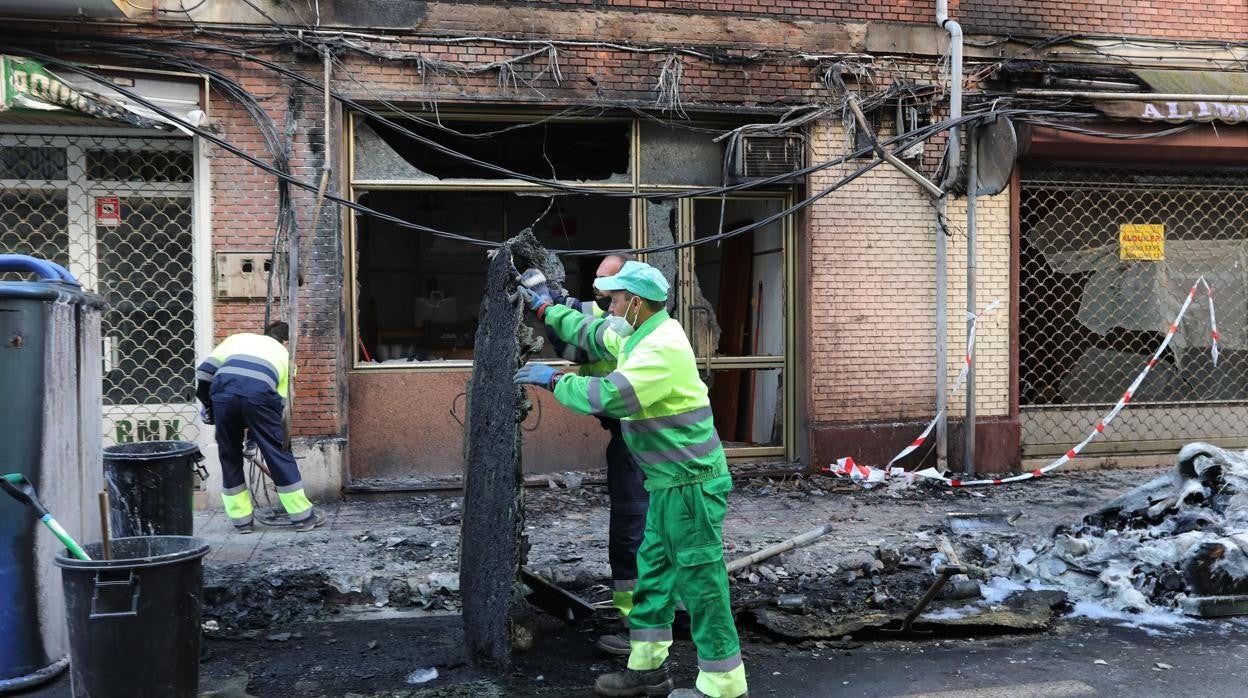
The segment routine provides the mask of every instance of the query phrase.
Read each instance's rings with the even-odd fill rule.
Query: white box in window
[[[458,302],[455,297],[444,297],[441,292],[436,291],[431,293],[429,297],[417,297],[414,302],[414,323],[419,326],[427,322],[445,324],[452,324],[459,321]]]

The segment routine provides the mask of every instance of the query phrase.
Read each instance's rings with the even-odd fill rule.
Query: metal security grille
[[[64,265],[90,290],[103,296],[108,304],[102,320],[104,384],[104,434],[106,443],[167,439],[198,440],[200,433],[194,402],[195,329],[192,219],[194,160],[190,140],[173,138],[0,134],[0,251],[39,255]]]
[[[1123,412],[1093,448],[1113,452],[1170,450],[1188,441],[1203,440],[1236,445],[1248,441],[1248,252],[1248,172],[1069,166],[1033,163],[1023,168],[1020,189],[1020,397],[1025,455],[1059,453],[1085,436],[1101,415],[1118,400],[1161,342],[1194,281],[1203,275],[1213,288],[1217,308],[1221,355],[1216,367],[1210,355],[1211,331],[1203,292],[1186,314],[1173,341]]]

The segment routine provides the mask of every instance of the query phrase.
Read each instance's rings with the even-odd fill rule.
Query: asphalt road
[[[1149,696],[1222,697],[1247,695],[1244,678],[1248,647],[1243,624],[1210,623],[1154,634],[1137,629],[1086,622],[1065,622],[1056,631],[1038,636],[930,642],[899,642],[865,645],[853,651],[824,651],[793,647],[790,661],[755,661],[751,667],[751,695],[979,698],[1012,698],[1082,696]]]
[[[1248,658],[1248,622],[1201,623],[1159,633],[1099,622],[1069,619],[1043,635],[863,643],[848,647],[778,644],[755,637],[744,647],[752,696],[804,697],[1011,698],[1062,698],[1070,696],[1180,696],[1192,698],[1248,695],[1244,679]],[[441,679],[418,688],[482,678],[453,658],[459,618],[449,617],[302,625],[305,644],[252,641],[209,642],[213,656],[203,665],[203,688],[231,671],[244,668],[253,674],[247,693],[261,698],[296,695],[334,695],[416,689],[403,683],[403,671],[417,666],[442,665]],[[613,665],[588,647],[592,629],[562,630],[524,657],[502,696],[587,696],[593,676]],[[315,667],[337,658],[348,659],[357,678],[348,686],[332,676],[318,679]],[[678,642],[674,654],[678,684],[689,685],[696,665],[688,642]],[[66,676],[48,688],[18,696],[70,697]],[[311,641],[327,635],[326,627],[335,634],[332,645]],[[435,637],[440,650],[415,641]],[[365,638],[381,638],[377,650],[362,650],[375,642]],[[282,662],[283,654],[296,661]]]

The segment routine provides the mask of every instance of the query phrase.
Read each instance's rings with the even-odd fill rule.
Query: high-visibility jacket
[[[240,395],[260,394],[270,390],[275,392],[283,399],[289,399],[290,358],[288,349],[279,341],[266,335],[247,333],[239,333],[227,337],[197,368],[196,376],[202,393],[207,385],[211,385],[212,394],[227,391]]]
[[[581,348],[574,343],[565,342],[551,329],[548,333],[557,352],[561,358],[579,365],[577,371],[582,376],[604,377],[613,371],[616,365],[616,358],[612,356],[599,360],[593,360],[587,351]],[[560,304],[576,310],[586,316],[592,318],[602,318],[607,314],[595,301],[583,301],[570,296],[563,299]]]
[[[610,329],[604,318],[592,318],[565,306],[547,306],[543,321],[563,340],[578,345],[597,361],[616,357],[616,368],[603,378],[566,374],[555,384],[554,395],[561,403],[577,413],[620,418],[624,441],[645,473],[647,490],[656,490],[701,482],[728,474],[725,455],[713,421],[707,390],[698,373],[693,350],[680,324],[663,311],[656,313],[625,339]]]

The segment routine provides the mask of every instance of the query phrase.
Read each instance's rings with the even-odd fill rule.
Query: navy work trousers
[[[649,496],[644,487],[644,475],[623,441],[619,420],[602,418],[602,423],[612,433],[606,452],[608,468],[607,475],[610,506],[609,539],[609,556],[612,578],[615,582],[636,582],[638,573],[637,562],[637,552],[644,535]]]
[[[269,469],[275,484],[279,487],[300,483],[301,477],[293,454],[284,447],[283,404],[277,393],[243,395],[214,392],[211,396],[215,426],[215,435],[222,467],[223,487],[227,490],[245,484],[243,454],[244,428],[250,431],[250,436],[256,443]]]

